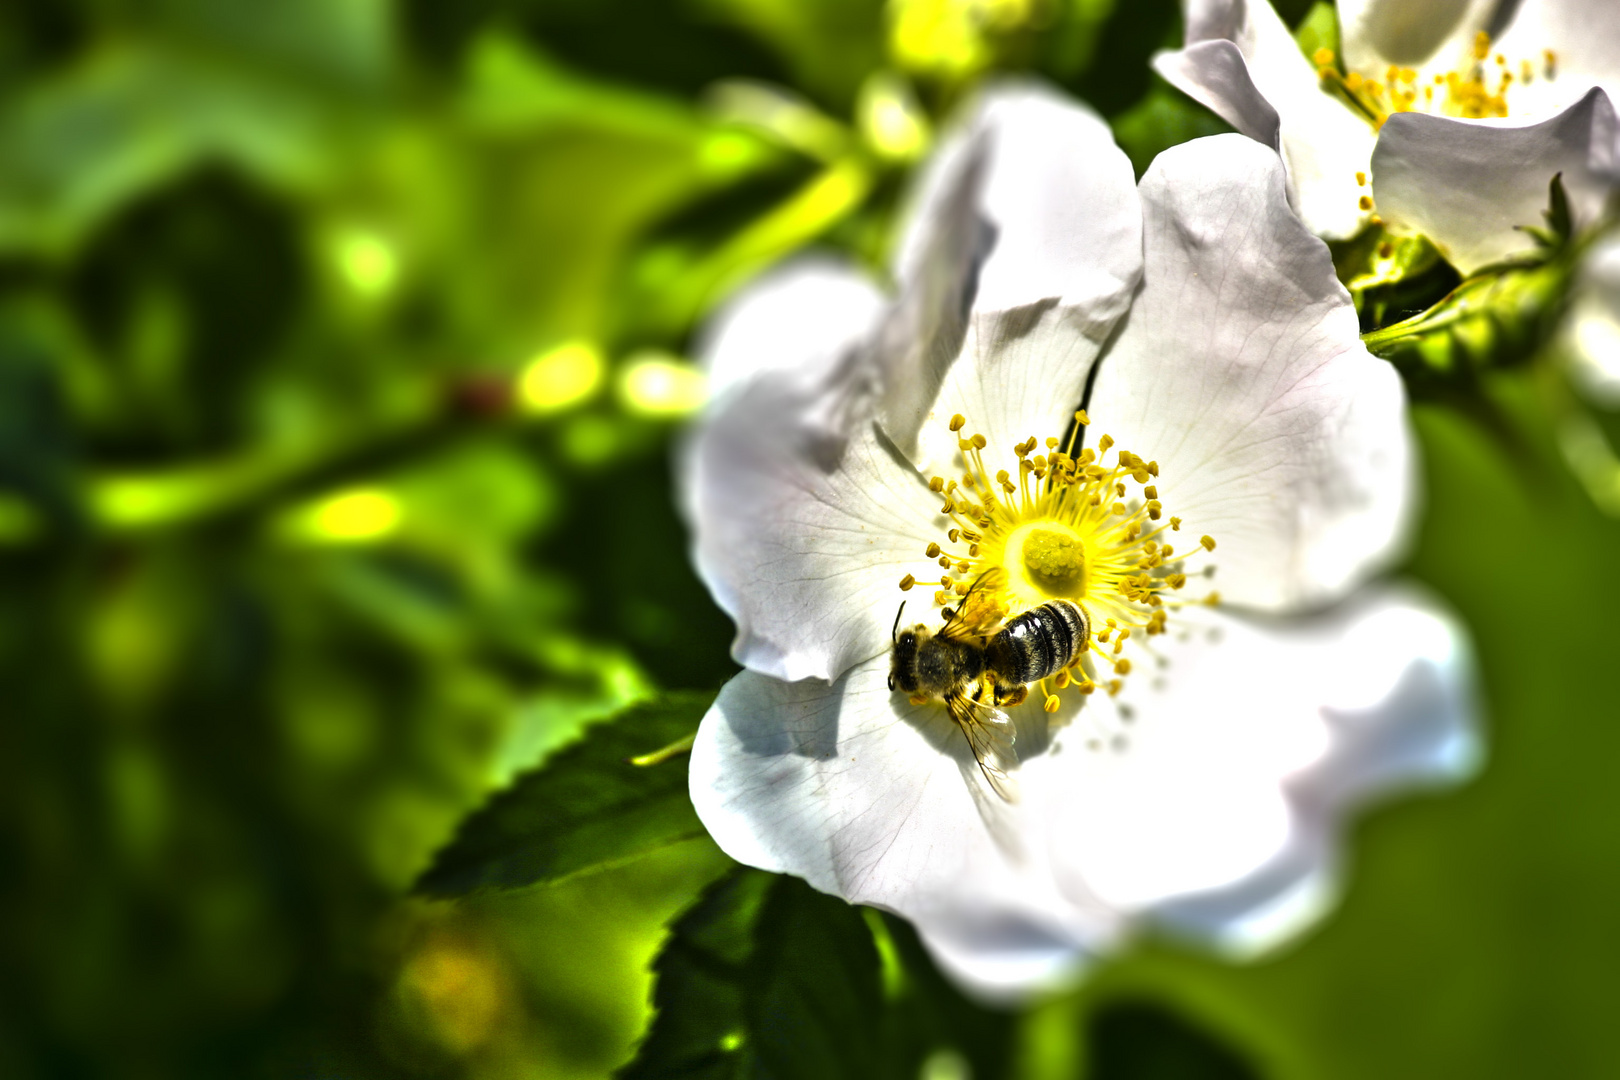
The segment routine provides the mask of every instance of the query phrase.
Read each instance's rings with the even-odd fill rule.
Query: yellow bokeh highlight
[[[890,0],[888,11],[890,25],[889,46],[893,61],[909,72],[949,79],[962,79],[990,66],[996,57],[996,38],[1041,24],[1049,14],[1044,0]]]
[[[398,499],[385,491],[374,489],[358,489],[329,496],[309,508],[302,531],[313,538],[329,542],[353,543],[374,541],[385,537],[397,530],[403,518],[403,509]]]
[[[605,365],[600,351],[588,341],[570,341],[537,356],[525,368],[518,379],[518,401],[525,410],[533,412],[553,412],[581,402],[596,392],[604,378]]]
[[[868,78],[862,87],[857,105],[857,117],[861,132],[868,145],[882,157],[896,161],[911,161],[921,156],[930,143],[930,132],[927,120],[907,85],[892,74],[879,73]]]
[[[674,417],[689,415],[702,407],[707,397],[707,381],[704,373],[693,366],[670,355],[650,352],[633,356],[620,373],[617,389],[620,400],[629,411],[649,416]]]
[[[341,235],[336,242],[336,257],[339,268],[345,280],[355,291],[368,296],[380,296],[392,288],[398,277],[398,259],[392,246],[375,233],[354,229]]]

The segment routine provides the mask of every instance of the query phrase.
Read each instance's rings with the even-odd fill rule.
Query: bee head
[[[908,693],[916,693],[918,689],[917,660],[919,649],[933,634],[923,625],[919,624],[904,631],[897,631],[893,636],[893,650],[889,680],[890,690],[898,688]]]

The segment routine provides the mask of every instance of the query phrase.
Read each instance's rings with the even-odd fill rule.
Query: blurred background
[[[883,271],[897,196],[950,106],[993,71],[1034,71],[1097,107],[1140,172],[1160,149],[1224,126],[1151,76],[1146,59],[1182,36],[1173,0],[155,0],[9,0],[0,7],[0,1077],[605,1077],[630,1059],[652,1013],[650,965],[670,920],[730,866],[706,838],[555,885],[434,902],[410,889],[465,814],[592,719],[658,689],[714,690],[731,674],[729,625],[691,573],[671,487],[671,442],[704,393],[687,356],[704,315],[747,277],[802,248],[833,248]],[[1488,770],[1461,793],[1407,800],[1363,819],[1350,841],[1345,902],[1321,929],[1280,955],[1236,965],[1169,942],[1146,941],[1069,995],[996,1017],[1005,1077],[1607,1076],[1619,1069],[1608,996],[1620,947],[1620,819],[1613,649],[1620,531],[1560,468],[1538,406],[1545,377],[1534,363],[1481,376],[1477,390],[1512,436],[1439,395],[1417,405],[1429,494],[1423,534],[1405,571],[1457,607],[1478,636],[1491,730]],[[935,1054],[923,1074],[962,1080],[969,1063]]]

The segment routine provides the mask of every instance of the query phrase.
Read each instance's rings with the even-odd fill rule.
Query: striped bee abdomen
[[[1079,606],[1067,600],[1054,600],[1010,619],[989,644],[988,666],[1002,680],[1023,685],[1044,679],[1065,668],[1086,647],[1089,637],[1089,619]]]

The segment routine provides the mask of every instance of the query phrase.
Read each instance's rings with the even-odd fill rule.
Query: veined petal
[[[1404,534],[1412,504],[1413,464],[1401,385],[1394,371],[1363,348],[1351,299],[1336,279],[1328,250],[1287,208],[1278,158],[1240,135],[1222,135],[1183,144],[1160,155],[1143,180],[1145,273],[1143,287],[1116,343],[1104,358],[1089,409],[1093,434],[1111,433],[1121,446],[1161,464],[1157,485],[1165,510],[1184,519],[1188,543],[1204,533],[1217,538],[1215,586],[1227,602],[1262,609],[1283,609],[1335,599],[1394,554]]]
[[[937,501],[922,478],[879,431],[871,415],[871,389],[860,377],[865,358],[857,352],[829,370],[767,373],[731,394],[698,430],[683,456],[684,504],[694,535],[694,562],[717,602],[738,624],[732,652],[739,664],[786,679],[835,678],[855,663],[887,650],[893,613],[902,598],[897,585],[943,528]]]
[[[986,92],[963,130],[947,138],[920,190],[914,222],[900,246],[897,264],[903,295],[884,338],[887,367],[883,420],[886,429],[922,468],[939,467],[955,452],[944,423],[958,411],[991,440],[1019,441],[1028,433],[1060,431],[1079,400],[1091,363],[1127,306],[1140,274],[1140,212],[1130,165],[1104,122],[1089,110],[1034,84],[1007,84]]]
[[[1118,916],[1096,904],[1076,903],[1059,893],[1045,861],[1044,821],[1026,808],[997,802],[977,788],[976,768],[964,739],[939,705],[913,706],[886,688],[887,656],[859,664],[837,681],[786,683],[746,671],[727,684],[700,728],[690,759],[691,794],[700,818],[723,850],[743,863],[803,877],[820,890],[899,913],[912,921],[941,960],[964,982],[985,996],[1025,991],[1069,971],[1081,953],[1105,945],[1119,929]],[[1035,806],[1045,806],[1047,792],[1065,786],[1061,760],[1044,755],[1018,770],[1021,785]]]
[[[871,278],[846,261],[826,255],[809,255],[791,261],[764,274],[739,291],[707,325],[695,351],[707,371],[711,400],[717,400],[761,371],[812,368],[822,371],[869,333],[883,311],[887,299]]]
[[[1148,690],[1140,704],[1132,752],[1121,756],[1112,785],[1128,803],[1109,803],[1109,821],[1123,824],[1113,831],[1077,832],[1077,842],[1099,851],[1085,883],[1089,891],[1246,956],[1295,934],[1321,914],[1334,898],[1344,818],[1355,807],[1395,789],[1455,782],[1476,770],[1480,756],[1470,648],[1462,629],[1432,601],[1398,590],[1360,596],[1343,610],[1285,628],[1225,620],[1218,644],[1171,648],[1162,690]]]
[[[1373,182],[1378,210],[1390,227],[1424,234],[1464,275],[1533,247],[1533,239],[1519,227],[1542,225],[1551,177],[1561,173],[1577,228],[1591,223],[1598,215],[1615,179],[1611,174],[1620,125],[1607,94],[1595,88],[1557,116],[1535,124],[1519,125],[1501,121],[1460,120],[1415,113],[1395,114],[1384,125],[1373,158]]]
[[[1188,6],[1187,48],[1155,56],[1154,67],[1165,79],[1221,116],[1243,133],[1280,151],[1288,168],[1290,202],[1313,233],[1335,239],[1352,237],[1365,222],[1356,174],[1366,172],[1375,137],[1370,126],[1321,89],[1316,71],[1266,0],[1205,0]]]

